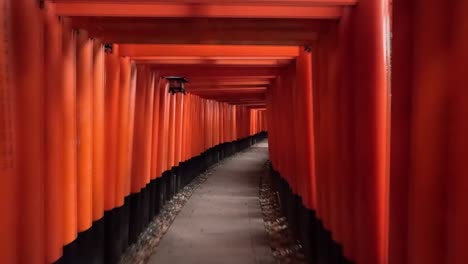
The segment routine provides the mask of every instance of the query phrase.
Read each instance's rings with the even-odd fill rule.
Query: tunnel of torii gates
[[[308,259],[316,263],[401,264],[459,264],[468,262],[468,63],[468,1],[464,0],[250,0],[99,1],[76,0],[37,1],[33,0],[0,0],[0,211],[0,263],[114,263],[175,191],[209,166],[265,137],[267,129],[272,170],[283,209],[291,227],[302,243]],[[187,79],[186,93],[169,94],[165,76],[182,76]]]

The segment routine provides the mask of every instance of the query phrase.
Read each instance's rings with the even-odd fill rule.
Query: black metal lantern
[[[174,94],[179,92],[185,94],[185,89],[184,84],[188,82],[184,77],[174,76],[169,76],[165,77],[169,84],[169,93]]]

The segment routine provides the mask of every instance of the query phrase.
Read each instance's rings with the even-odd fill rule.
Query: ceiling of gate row
[[[257,108],[265,108],[265,94],[270,83],[279,73],[284,66],[294,61],[302,47],[311,45],[339,19],[344,7],[356,4],[358,0],[168,0],[54,0],[54,4],[58,15],[71,18],[72,24],[75,28],[86,29],[92,37],[101,38],[104,42],[120,44],[120,55],[129,57],[142,64],[147,64],[164,75],[176,75],[186,77],[190,82],[187,86],[188,91],[206,98]]]

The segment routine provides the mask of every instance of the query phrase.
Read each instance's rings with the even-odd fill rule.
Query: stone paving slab
[[[206,264],[213,263],[219,264],[242,263],[275,263],[270,247],[267,233],[266,233],[258,196],[260,179],[264,170],[263,166],[268,158],[267,143],[260,143],[226,160],[212,171],[205,183],[198,188],[184,206],[159,244],[155,253],[150,258],[148,263],[152,264],[169,263],[202,263]]]

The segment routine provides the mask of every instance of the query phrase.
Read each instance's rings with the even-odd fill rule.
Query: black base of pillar
[[[353,264],[343,254],[342,245],[333,240],[332,233],[324,227],[323,223],[317,216],[314,210],[309,209],[304,206],[301,198],[297,195],[293,193],[288,183],[282,178],[278,172],[272,169],[270,174],[273,179],[274,188],[278,194],[282,214],[287,218],[288,224],[296,238],[301,241],[306,259],[308,263],[321,264]]]
[[[124,205],[105,212],[103,218],[97,221],[87,230],[79,233],[75,241],[63,247],[63,256],[55,263],[60,264],[111,264],[118,263],[122,254],[128,246],[136,242],[139,236],[161,210],[166,202],[170,200],[197,176],[204,172],[210,167],[221,160],[238,152],[267,137],[266,131],[257,135],[212,147],[203,153],[179,164],[164,173],[159,177],[150,181],[140,192],[129,195],[125,198]]]

